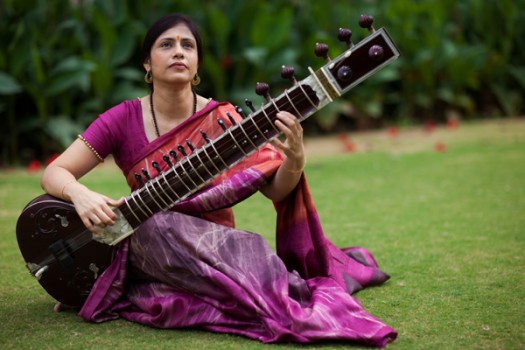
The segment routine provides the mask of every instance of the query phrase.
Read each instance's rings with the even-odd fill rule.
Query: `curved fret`
[[[185,161],[179,163],[179,164],[182,169],[183,172],[194,186],[196,187],[194,188],[198,188],[198,186],[189,175],[188,171],[184,168],[184,162]],[[190,161],[188,160],[187,162],[191,164],[189,165],[192,166]],[[191,193],[191,189],[188,188],[190,191]]]
[[[191,158],[194,158],[193,154],[192,157],[188,159],[187,163],[189,163],[191,167],[197,176],[201,181],[203,183],[207,182],[206,181],[206,180],[203,179],[205,178],[202,178],[195,167],[191,161]]]
[[[156,200],[155,197],[151,192],[149,188],[150,186],[151,188],[151,183],[146,183],[146,184],[143,188],[147,191],[149,196],[154,203],[158,206],[160,210],[163,210],[164,206],[163,208]]]
[[[264,107],[265,106],[261,107],[261,110],[268,121],[269,123],[272,127],[277,133],[280,133],[280,130],[277,129],[270,118],[269,117],[266,112]]]
[[[220,154],[215,147],[213,143],[210,144],[210,145],[214,150],[216,154],[216,157],[220,159],[220,160],[226,168],[227,170],[229,167],[229,166],[226,161],[222,158]]]
[[[308,95],[304,90],[301,84],[298,84],[298,85],[300,89],[303,93],[306,98],[310,103],[315,110],[317,111],[318,109],[316,103],[315,105],[313,101],[312,101]]]
[[[255,127],[258,132],[263,138],[265,141],[269,141],[269,140],[260,129],[255,121],[255,117],[251,118],[250,120]]]
[[[286,91],[285,89],[284,93],[289,102],[289,103],[295,111],[296,112],[298,117],[300,117],[300,119],[304,119],[304,117],[301,112],[297,109],[291,98],[289,97],[287,89]]]
[[[128,201],[128,197],[126,197],[125,196],[124,201],[128,208],[130,213],[134,216],[138,223],[142,222],[141,221],[137,215],[136,215],[134,210],[131,207]]]
[[[227,131],[230,136],[232,140],[243,154],[246,156],[248,155],[244,150],[239,144],[236,140],[232,133],[231,133],[230,129],[225,130]]]
[[[213,166],[217,171],[217,172],[216,176],[217,175],[221,173],[221,171],[215,164],[212,159],[209,155],[206,149],[206,147],[203,147],[202,149],[204,152],[206,156],[210,161]]]
[[[164,203],[164,207],[160,207],[161,209],[162,210],[163,210],[169,207],[169,204],[164,200],[155,187],[155,183],[158,184],[161,189],[162,189],[162,186],[156,178],[151,184],[152,189],[155,193],[162,203]],[[153,199],[158,206],[158,204],[155,200],[153,197]],[[147,183],[146,186],[147,188]]]
[[[195,154],[206,171],[211,177],[212,179],[214,176],[214,174],[210,172],[205,164],[200,157],[199,152],[196,152]]]
[[[168,181],[168,180],[164,174],[165,173],[160,174],[162,175],[165,181],[165,182],[168,186],[172,193],[176,196],[179,201],[181,198],[178,194],[172,187],[170,181]],[[172,201],[174,202],[173,199]]]
[[[281,111],[277,105],[276,104],[274,99],[271,99],[271,101],[276,110],[276,111],[275,115],[280,112],[281,112]],[[278,132],[281,133],[280,129]]]
[[[149,214],[146,213],[142,208],[142,207],[137,201],[135,197],[138,196],[140,200],[141,200],[143,204],[148,210],[151,214],[152,216],[153,214],[153,212],[148,209],[150,208],[146,206],[141,197],[139,192],[133,192],[131,196],[132,198],[135,202],[139,210],[147,217],[149,217]]]
[[[171,168],[173,172],[174,172],[176,176],[180,181],[188,190],[189,191],[191,192],[191,190],[189,186],[182,180],[182,178],[177,172],[175,168],[175,166],[172,166]],[[184,195],[183,196],[184,198]]]
[[[159,184],[162,191],[169,199],[169,201],[173,203],[174,201],[168,193],[164,190],[164,186],[160,184]],[[160,173],[160,177],[161,175],[163,179],[165,184],[171,189],[171,193],[172,192],[174,191],[172,190],[169,182],[166,178],[164,174],[165,173]],[[177,197],[178,198],[180,199],[176,193],[175,193]]]
[[[246,132],[242,126],[242,124],[239,124],[238,126],[242,132],[243,132],[246,137],[246,138],[250,144],[255,148],[253,149],[257,149],[258,147],[258,146],[254,144],[251,140],[249,136]]]

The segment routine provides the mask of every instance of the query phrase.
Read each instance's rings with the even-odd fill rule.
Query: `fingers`
[[[274,146],[281,151],[288,157],[296,159],[302,158],[304,156],[303,133],[302,127],[298,119],[290,113],[286,112],[279,112],[276,116],[277,118],[275,124],[278,129],[284,134],[286,140],[282,141],[276,138],[271,141]]]
[[[111,199],[104,196],[99,196],[98,199],[95,195],[95,198],[91,198],[91,201],[88,201],[80,203],[76,203],[78,213],[82,221],[88,230],[96,234],[101,233],[100,229],[114,224],[116,219],[116,215],[112,208],[119,205],[123,200],[123,198],[117,201]]]
[[[295,116],[288,112],[280,112],[275,116],[277,117],[276,124],[277,128],[288,138],[296,137],[302,141],[302,136],[303,130],[301,125],[299,121]]]
[[[80,215],[81,218],[85,226],[92,232],[97,233],[101,232],[96,228],[104,228],[112,225],[116,222],[108,214],[101,209],[99,209],[92,212]],[[112,212],[112,216],[115,214],[110,210]]]
[[[121,199],[116,200],[108,199],[107,204],[113,207],[118,207],[123,204],[125,203],[125,201],[124,197],[119,198]]]

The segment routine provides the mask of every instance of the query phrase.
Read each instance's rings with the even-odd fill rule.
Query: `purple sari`
[[[390,277],[378,269],[373,256],[363,248],[339,249],[325,238],[304,175],[297,187],[287,199],[275,204],[277,215],[277,252],[273,252],[264,239],[256,234],[236,229],[220,220],[213,220],[213,214],[225,210],[258,190],[278,168],[281,159],[277,151],[268,146],[246,159],[196,195],[176,205],[172,211],[156,214],[140,226],[133,235],[119,245],[114,263],[99,277],[80,313],[85,320],[100,322],[121,317],[131,321],[159,328],[195,328],[240,335],[266,342],[315,342],[323,340],[345,340],[381,347],[397,337],[397,332],[378,319],[365,312],[362,306],[351,294],[367,286],[383,283]],[[148,146],[136,158],[151,160],[166,145],[188,139],[187,130],[205,130],[210,136],[217,117],[223,115],[232,106],[213,104],[175,129],[174,133],[163,136],[165,143]],[[141,108],[132,104],[122,106],[122,114],[131,114],[129,108]],[[131,169],[144,166],[139,160]]]

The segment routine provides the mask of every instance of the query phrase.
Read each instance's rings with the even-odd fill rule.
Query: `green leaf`
[[[291,8],[284,8],[279,11],[275,11],[275,13],[260,15],[255,17],[252,29],[251,36],[252,44],[258,46],[263,46],[271,50],[283,46],[289,36],[293,17]]]
[[[521,67],[514,66],[510,66],[509,68],[509,72],[512,77],[518,82],[522,89],[525,89],[525,68]]]
[[[51,81],[45,91],[45,95],[50,97],[58,95],[70,89],[76,88],[81,90],[85,92],[89,89],[90,84],[89,73],[82,71],[76,71],[68,73],[59,76]]]
[[[3,95],[9,95],[18,93],[22,91],[22,87],[21,86],[15,78],[8,74],[4,72],[0,72],[0,94]]]
[[[50,118],[44,127],[44,129],[49,136],[61,144],[64,148],[70,145],[83,130],[83,126],[80,125],[76,122],[66,116],[55,116]]]
[[[230,21],[226,15],[226,12],[224,12],[215,7],[211,7],[208,12],[209,20],[209,25],[214,38],[214,47],[220,57],[221,57],[228,53],[227,49],[229,44],[227,43],[230,25]]]
[[[113,68],[124,63],[129,60],[132,55],[135,48],[135,33],[134,28],[132,22],[121,29],[117,39],[111,50],[110,63]]]
[[[32,45],[30,51],[31,56],[32,60],[35,77],[38,84],[42,84],[45,82],[46,76],[44,72],[43,65],[38,48],[34,45]]]
[[[87,72],[91,72],[95,70],[98,65],[92,61],[84,60],[77,56],[70,56],[60,61],[54,68],[50,74],[55,75],[59,73],[80,71]]]
[[[250,47],[244,50],[244,57],[251,63],[257,66],[260,66],[264,64],[266,59],[268,55],[268,49],[265,47],[259,46],[261,47]]]
[[[117,78],[121,78],[126,80],[142,82],[144,81],[144,73],[138,69],[130,67],[124,67],[115,71],[115,77]]]

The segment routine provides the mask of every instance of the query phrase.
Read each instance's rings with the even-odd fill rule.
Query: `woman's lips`
[[[186,65],[180,62],[177,62],[173,63],[168,67],[172,68],[183,69],[187,68]]]

